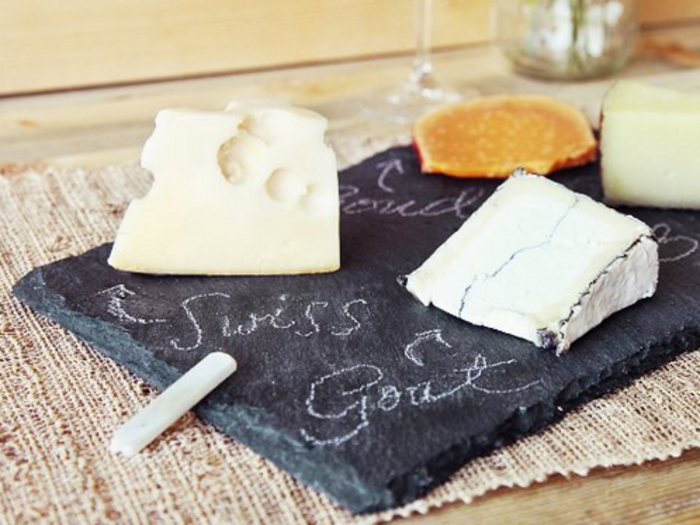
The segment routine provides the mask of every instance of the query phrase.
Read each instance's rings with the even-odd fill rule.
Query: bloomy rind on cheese
[[[599,324],[612,314],[629,306],[642,299],[650,297],[655,293],[657,281],[653,280],[653,286],[649,286],[646,291],[639,295],[629,295],[626,301],[616,302],[607,297],[608,293],[625,285],[626,276],[624,267],[625,261],[631,258],[644,258],[643,264],[650,264],[658,268],[658,244],[653,235],[644,235],[635,240],[626,250],[612,261],[588,286],[581,294],[580,298],[570,309],[567,316],[557,323],[556,329],[544,328],[537,331],[540,341],[536,344],[542,348],[553,349],[560,352],[568,349],[571,343]],[[595,318],[584,319],[584,313]]]
[[[615,312],[653,294],[658,280],[658,246],[649,227],[635,218],[621,214],[549,180],[518,170],[444,243],[416,270],[405,279],[406,288],[427,306],[431,304],[471,323],[496,329],[528,340],[541,347],[563,352],[575,341]]]

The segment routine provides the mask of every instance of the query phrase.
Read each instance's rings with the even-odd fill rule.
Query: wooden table
[[[96,166],[135,160],[146,137],[150,134],[155,112],[162,107],[180,106],[219,109],[236,97],[281,97],[314,109],[331,118],[331,137],[338,139],[353,137],[381,138],[409,132],[406,126],[372,120],[357,107],[358,98],[376,88],[404,80],[410,65],[410,56],[378,60],[177,81],[0,99],[0,173],[13,172],[29,165]],[[625,468],[600,469],[585,477],[555,478],[527,489],[503,489],[488,494],[469,505],[455,504],[410,521],[421,523],[590,523],[623,524],[700,523],[700,450],[689,450],[679,458]],[[443,53],[436,57],[437,74],[443,79],[458,85],[476,87],[481,93],[532,92],[552,94],[581,106],[595,124],[602,96],[613,79],[576,83],[547,83],[513,75],[496,50],[484,45]],[[643,80],[670,87],[700,92],[700,70],[645,54],[619,76]],[[694,49],[700,47],[700,27],[682,27],[649,32],[644,36],[657,42],[678,41]]]

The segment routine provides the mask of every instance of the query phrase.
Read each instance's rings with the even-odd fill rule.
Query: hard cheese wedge
[[[587,119],[578,108],[553,98],[535,95],[509,95],[505,96],[489,96],[441,107],[421,117],[413,127],[414,143],[420,157],[422,171],[439,173],[456,177],[493,177],[506,178],[516,167],[522,167],[545,175],[559,169],[584,164],[596,158],[597,144]]]
[[[121,225],[108,263],[119,270],[163,274],[296,274],[334,271],[339,268],[339,204],[337,171],[334,153],[323,141],[328,121],[316,113],[284,104],[253,101],[232,104],[227,111],[213,112],[173,109],[160,111],[156,119],[156,128],[143,149],[141,165],[153,172],[154,184],[146,196],[131,203]]]
[[[648,226],[549,180],[518,170],[419,268],[407,277],[406,288],[426,305],[432,304],[449,313],[472,323],[489,327],[529,340],[541,347],[565,351],[573,342],[613,313],[655,293],[658,273],[657,245]]]
[[[601,126],[601,166],[605,202],[630,205],[683,208],[700,208],[700,95],[683,93],[628,81],[616,83],[604,99]]]

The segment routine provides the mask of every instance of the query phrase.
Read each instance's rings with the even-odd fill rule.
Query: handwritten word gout
[[[219,340],[236,337],[249,336],[259,331],[272,330],[284,331],[295,337],[308,338],[320,335],[342,338],[347,337],[360,330],[371,316],[366,299],[358,298],[342,302],[321,300],[296,300],[286,295],[279,296],[275,306],[252,312],[242,310],[230,294],[217,292],[193,295],[181,302],[174,316],[170,319],[147,319],[130,313],[126,300],[138,303],[139,295],[120,284],[97,294],[106,298],[106,311],[124,324],[148,325],[158,323],[184,324],[188,329],[185,335],[170,340],[169,346],[180,351],[197,350],[209,337]]]
[[[375,365],[362,363],[335,371],[319,378],[311,383],[305,403],[308,416],[314,420],[314,430],[300,428],[300,434],[310,445],[318,447],[336,447],[351,440],[370,427],[373,421],[386,416],[400,406],[416,409],[445,400],[467,390],[471,390],[487,396],[509,396],[529,389],[539,384],[539,380],[524,382],[520,385],[502,389],[492,386],[493,378],[489,372],[499,369],[506,369],[516,363],[515,359],[490,362],[481,354],[457,361],[450,367],[444,367],[444,356],[442,356],[443,366],[432,368],[425,365],[431,361],[430,354],[453,346],[442,337],[440,329],[416,333],[414,339],[404,347],[404,356],[414,366],[427,368],[434,376],[413,384],[403,385],[388,382],[382,369]]]

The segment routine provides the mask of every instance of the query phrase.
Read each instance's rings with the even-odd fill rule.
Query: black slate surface
[[[33,270],[15,286],[15,295],[30,307],[61,324],[156,387],[164,388],[211,350],[230,352],[239,361],[239,371],[197,408],[200,416],[354,512],[384,509],[406,503],[440,483],[467,461],[560,418],[570,408],[619,386],[700,343],[700,249],[700,213],[663,210],[627,210],[656,228],[662,260],[657,296],[617,314],[574,344],[570,353],[560,357],[510,336],[464,323],[434,308],[426,309],[397,283],[397,276],[413,271],[479,206],[498,184],[493,181],[465,181],[420,174],[411,148],[395,148],[367,160],[341,174],[342,218],[342,269],[334,274],[308,276],[200,278],[143,276],[116,271],[105,265],[110,245]],[[573,189],[600,197],[596,166],[567,171],[554,178]]]

